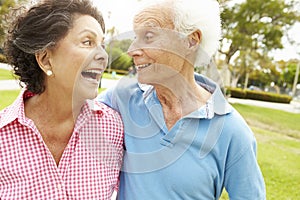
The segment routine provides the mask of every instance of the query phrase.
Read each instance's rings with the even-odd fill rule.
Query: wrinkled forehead
[[[135,14],[134,21],[134,29],[140,29],[144,27],[148,27],[161,28],[174,30],[174,23],[173,21],[174,17],[173,11],[171,7],[166,5],[157,5],[155,6],[151,6],[147,8],[144,9],[136,15]]]

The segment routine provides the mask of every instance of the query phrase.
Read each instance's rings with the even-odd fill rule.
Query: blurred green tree
[[[20,4],[20,5],[25,3],[29,1],[27,0],[0,0],[0,50],[3,46],[3,44],[5,37],[5,25],[6,20],[5,19],[6,15],[10,12],[11,8],[18,4]]]
[[[300,2],[292,0],[288,1],[280,0],[263,1],[259,0],[247,0],[239,4],[230,5],[230,1],[225,1],[222,5],[222,11],[221,16],[223,23],[223,38],[221,42],[221,47],[219,52],[225,57],[224,67],[230,70],[232,78],[232,80],[235,80],[231,86],[236,86],[237,81],[245,69],[245,67],[239,67],[235,61],[240,62],[236,57],[244,57],[248,62],[247,70],[251,72],[250,68],[255,68],[257,64],[252,62],[251,59],[264,59],[268,52],[274,49],[283,49],[282,38],[289,28],[291,28],[295,23],[300,21],[299,11],[297,10],[295,5]],[[251,58],[252,55],[257,55],[253,58]],[[258,53],[261,56],[257,56]]]
[[[131,57],[127,54],[127,51],[132,41],[129,39],[127,39],[123,40],[111,40],[106,49],[106,51],[110,54],[109,58],[112,59],[108,62],[111,63],[111,70],[116,69],[121,70],[125,70],[127,71],[129,67],[133,66],[133,62]]]

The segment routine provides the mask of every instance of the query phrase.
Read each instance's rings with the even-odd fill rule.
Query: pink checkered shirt
[[[60,161],[58,167],[49,150],[43,140],[33,121],[25,117],[24,112],[24,99],[28,93],[21,93],[13,104],[0,112],[0,200],[13,199],[23,200],[27,199],[38,200],[77,199],[84,200],[88,199],[109,200],[118,183],[118,178],[122,160],[123,152],[123,126],[119,114],[106,106],[95,102],[85,104],[76,122],[73,133]]]

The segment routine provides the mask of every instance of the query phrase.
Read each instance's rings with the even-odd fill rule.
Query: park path
[[[236,103],[248,105],[250,105],[262,107],[274,109],[281,110],[288,112],[295,113],[300,113],[300,102],[298,101],[292,101],[288,104],[282,103],[278,103],[262,101],[247,99],[229,98],[228,97],[228,101],[233,104]]]

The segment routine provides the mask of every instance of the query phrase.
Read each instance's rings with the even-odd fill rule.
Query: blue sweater
[[[214,82],[203,76],[195,74],[195,79],[199,84],[213,94],[205,105],[179,120],[169,131],[167,128],[164,119],[161,105],[152,86],[139,85],[134,78],[121,79],[116,87],[109,89],[98,97],[99,100],[120,112],[125,126],[125,153],[123,166],[120,179],[120,187],[117,199],[124,200],[207,200],[219,199],[223,189],[225,187],[231,199],[238,200],[255,200],[266,199],[264,181],[256,159],[256,141],[252,132],[238,112],[228,104],[220,89]]]

